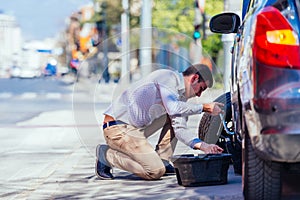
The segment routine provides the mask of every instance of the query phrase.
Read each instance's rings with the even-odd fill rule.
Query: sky
[[[26,40],[42,40],[48,37],[55,37],[56,34],[65,29],[66,25],[65,22],[66,18],[74,12],[78,11],[81,6],[92,2],[92,0],[0,0],[0,9],[3,13],[15,16],[17,22],[21,28],[23,38]]]

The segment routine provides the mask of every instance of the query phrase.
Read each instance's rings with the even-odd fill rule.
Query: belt
[[[103,129],[104,129],[111,126],[122,124],[126,124],[127,123],[118,120],[116,121],[110,121],[103,124]]]

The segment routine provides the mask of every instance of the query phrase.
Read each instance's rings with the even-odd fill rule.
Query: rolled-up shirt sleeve
[[[175,135],[177,139],[193,149],[195,144],[202,141],[189,129],[187,127],[187,122],[188,118],[186,117],[184,117],[170,116],[172,125],[174,132]]]

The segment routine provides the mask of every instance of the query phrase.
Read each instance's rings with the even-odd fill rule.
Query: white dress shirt
[[[119,98],[114,99],[109,107],[104,113],[113,117],[114,119],[119,120],[139,128],[144,128],[152,123],[156,119],[166,114],[170,116],[175,135],[183,143],[193,148],[194,144],[201,141],[199,138],[195,138],[195,133],[192,133],[187,127],[187,119],[189,115],[198,114],[202,113],[203,105],[201,104],[189,103],[185,97],[185,88],[183,75],[180,73],[165,69],[161,69],[153,72],[145,78],[133,84],[118,97]]]

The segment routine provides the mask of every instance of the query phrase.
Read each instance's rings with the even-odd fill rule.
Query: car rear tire
[[[225,132],[221,120],[219,116],[213,116],[207,113],[204,113],[200,121],[200,123],[198,129],[198,134],[199,138],[207,143],[212,144],[216,144],[223,131]],[[231,100],[230,93],[228,92],[221,95],[213,101],[216,102],[224,103],[225,115],[224,117],[227,122],[231,120]]]
[[[281,165],[278,163],[261,159],[255,152],[253,148],[249,137],[247,132],[243,140],[244,144],[243,155],[243,161],[244,165],[243,174],[243,191],[245,200],[256,200],[254,199],[275,200],[280,199],[281,195]]]

